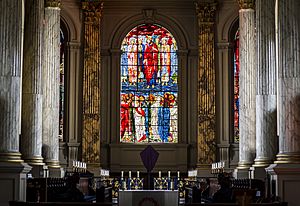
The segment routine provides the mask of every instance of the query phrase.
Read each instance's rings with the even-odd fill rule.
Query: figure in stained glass
[[[148,36],[147,38],[147,42],[144,54],[144,65],[145,69],[144,70],[144,74],[146,78],[147,84],[147,88],[151,87],[154,88],[156,80],[157,71],[158,63],[158,48],[156,44],[153,41],[151,36]]]
[[[160,48],[160,63],[161,67],[160,69],[161,77],[161,81],[162,85],[166,85],[168,84],[171,72],[171,68],[170,61],[171,61],[170,54],[170,46],[168,43],[169,38],[168,37],[164,37],[163,39],[162,37],[162,44]]]
[[[128,66],[129,80],[129,84],[132,85],[136,85],[137,81],[137,51],[136,38],[132,37],[129,39],[128,54]]]

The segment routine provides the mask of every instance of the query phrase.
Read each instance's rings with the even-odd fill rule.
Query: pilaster
[[[198,76],[198,131],[197,146],[198,144],[197,153],[197,168],[199,168],[199,172],[210,174],[211,163],[215,161],[216,147],[216,116],[215,109],[216,103],[215,96],[216,84],[215,80],[216,76],[215,65],[214,59],[215,61],[214,27],[216,8],[216,3],[200,3],[196,4],[196,8],[198,19],[199,34],[198,39],[199,46],[198,49],[199,53]]]
[[[88,1],[82,2],[82,6],[84,17],[84,50],[83,95],[83,123],[82,146],[82,160],[88,163],[92,167],[99,167],[100,163],[100,116],[101,118],[100,110],[101,100],[100,93],[101,79],[100,38],[100,33],[101,17],[102,13],[103,5],[100,1]]]

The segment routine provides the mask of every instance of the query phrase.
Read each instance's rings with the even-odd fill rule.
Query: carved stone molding
[[[145,23],[153,23],[155,18],[156,10],[152,9],[144,9],[143,12],[143,16],[145,20]]]
[[[45,7],[60,7],[61,3],[61,0],[46,0],[45,3]]]
[[[239,4],[240,9],[255,9],[255,0],[237,0]]]

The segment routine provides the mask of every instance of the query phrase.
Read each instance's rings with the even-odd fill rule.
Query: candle
[[[159,178],[161,178],[161,171],[159,171]]]
[[[180,171],[178,171],[177,173],[178,179],[180,176]]]
[[[139,171],[137,171],[137,178],[139,178]]]
[[[168,170],[168,176],[170,179],[171,174],[170,170],[169,172]]]
[[[124,172],[125,171],[121,171],[121,178],[123,178]]]
[[[129,178],[131,178],[131,171],[129,171]]]

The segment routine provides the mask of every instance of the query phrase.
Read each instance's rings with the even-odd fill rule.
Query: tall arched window
[[[240,71],[239,56],[239,30],[237,30],[234,40],[234,142],[239,142],[239,75]]]
[[[177,105],[178,91],[178,70],[177,45],[173,36],[167,29],[155,24],[144,24],[136,27],[127,34],[122,43],[121,67],[120,116],[120,142],[127,143],[159,143],[163,142],[178,143],[178,109]]]

